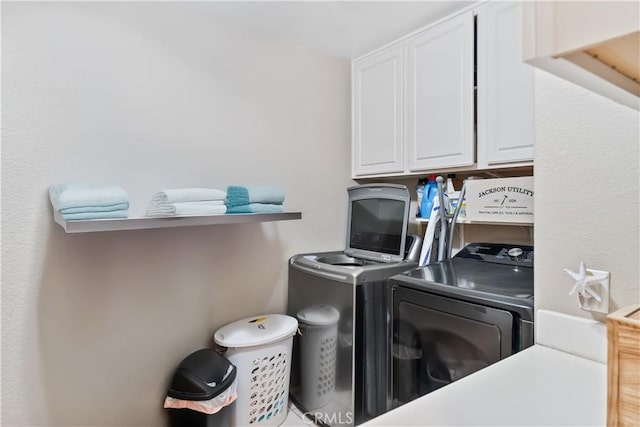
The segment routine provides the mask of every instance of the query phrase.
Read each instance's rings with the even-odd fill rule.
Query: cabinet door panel
[[[522,5],[518,2],[497,2],[488,4],[478,10],[478,162],[480,167],[501,163],[531,161],[534,155],[534,79],[533,68],[522,61]]]
[[[353,134],[353,176],[383,173],[395,173],[404,171],[403,144],[404,99],[403,88],[404,58],[404,46],[397,46],[386,50],[353,64]]]
[[[472,12],[468,12],[427,30],[408,41],[408,118],[407,122],[408,164],[411,171],[448,167],[470,165],[474,163],[473,94],[474,19]]]

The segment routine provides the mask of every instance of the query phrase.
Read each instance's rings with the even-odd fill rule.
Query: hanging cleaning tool
[[[419,265],[423,266],[436,261],[442,261],[451,258],[455,225],[461,210],[466,191],[466,183],[464,183],[459,195],[459,201],[453,213],[449,213],[449,204],[448,195],[445,191],[443,176],[438,176],[435,180],[436,193],[434,197],[431,213],[429,217],[429,223],[425,232]],[[437,248],[434,254],[434,248]]]
[[[458,202],[452,215],[451,222],[451,226],[449,231],[448,242],[449,240],[449,245],[446,258],[448,259],[451,258],[452,250],[452,244],[454,233],[455,224],[457,223],[458,218],[460,214],[463,209],[465,196],[466,192],[466,181],[465,181],[460,192],[458,196]]]
[[[438,245],[438,261],[442,261],[446,259],[450,242],[448,242],[448,230],[450,226],[449,220],[450,216],[448,213],[448,197],[445,192],[443,184],[444,180],[442,176],[438,176],[436,179],[437,187],[438,203],[440,207],[439,211],[441,220],[440,229],[440,235]]]
[[[439,237],[439,233],[436,232],[439,227],[441,218],[440,215],[440,208],[438,199],[436,197],[429,219],[423,240],[419,261],[419,266],[424,266],[433,263],[437,254],[433,254],[433,249]]]

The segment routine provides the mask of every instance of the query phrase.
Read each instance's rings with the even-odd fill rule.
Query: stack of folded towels
[[[206,188],[185,188],[183,189],[171,189],[158,192],[153,195],[150,205],[147,210],[147,216],[179,216],[208,215],[225,214],[227,210],[225,204],[226,192],[222,190]]]
[[[283,212],[283,203],[285,198],[283,190],[275,187],[258,187],[252,186],[248,187],[242,186],[228,186],[227,191],[226,205],[228,214],[251,213],[279,213]]]
[[[128,218],[129,199],[126,191],[120,187],[115,185],[101,185],[79,184],[68,183],[66,184],[54,185],[49,187],[49,195],[51,203],[54,209],[60,213],[64,220],[88,220],[93,219]]]

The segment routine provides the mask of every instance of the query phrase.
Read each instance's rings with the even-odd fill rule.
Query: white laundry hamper
[[[287,417],[292,343],[298,324],[297,320],[291,316],[276,314],[272,314],[239,320],[223,327],[215,332],[214,339],[217,344],[227,348],[225,356],[237,369],[237,397],[232,419],[235,426],[277,426],[283,423]]]
[[[303,404],[307,410],[313,410],[321,408],[328,404],[335,392],[336,361],[339,313],[337,309],[329,305],[321,304],[307,307],[299,311],[296,315],[300,324],[301,334],[300,338],[301,364],[301,375],[302,397]]]

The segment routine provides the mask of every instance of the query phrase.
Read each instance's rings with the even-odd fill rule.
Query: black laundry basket
[[[201,349],[189,355],[179,364],[174,375],[167,393],[170,398],[192,401],[201,401],[210,400],[218,396],[234,384],[236,377],[236,367],[224,356],[211,349]],[[209,414],[186,408],[179,409],[169,408],[170,427],[230,427],[232,423],[233,406],[235,401],[213,414]],[[224,377],[231,366],[233,369],[225,379]],[[214,387],[208,385],[215,383]]]

